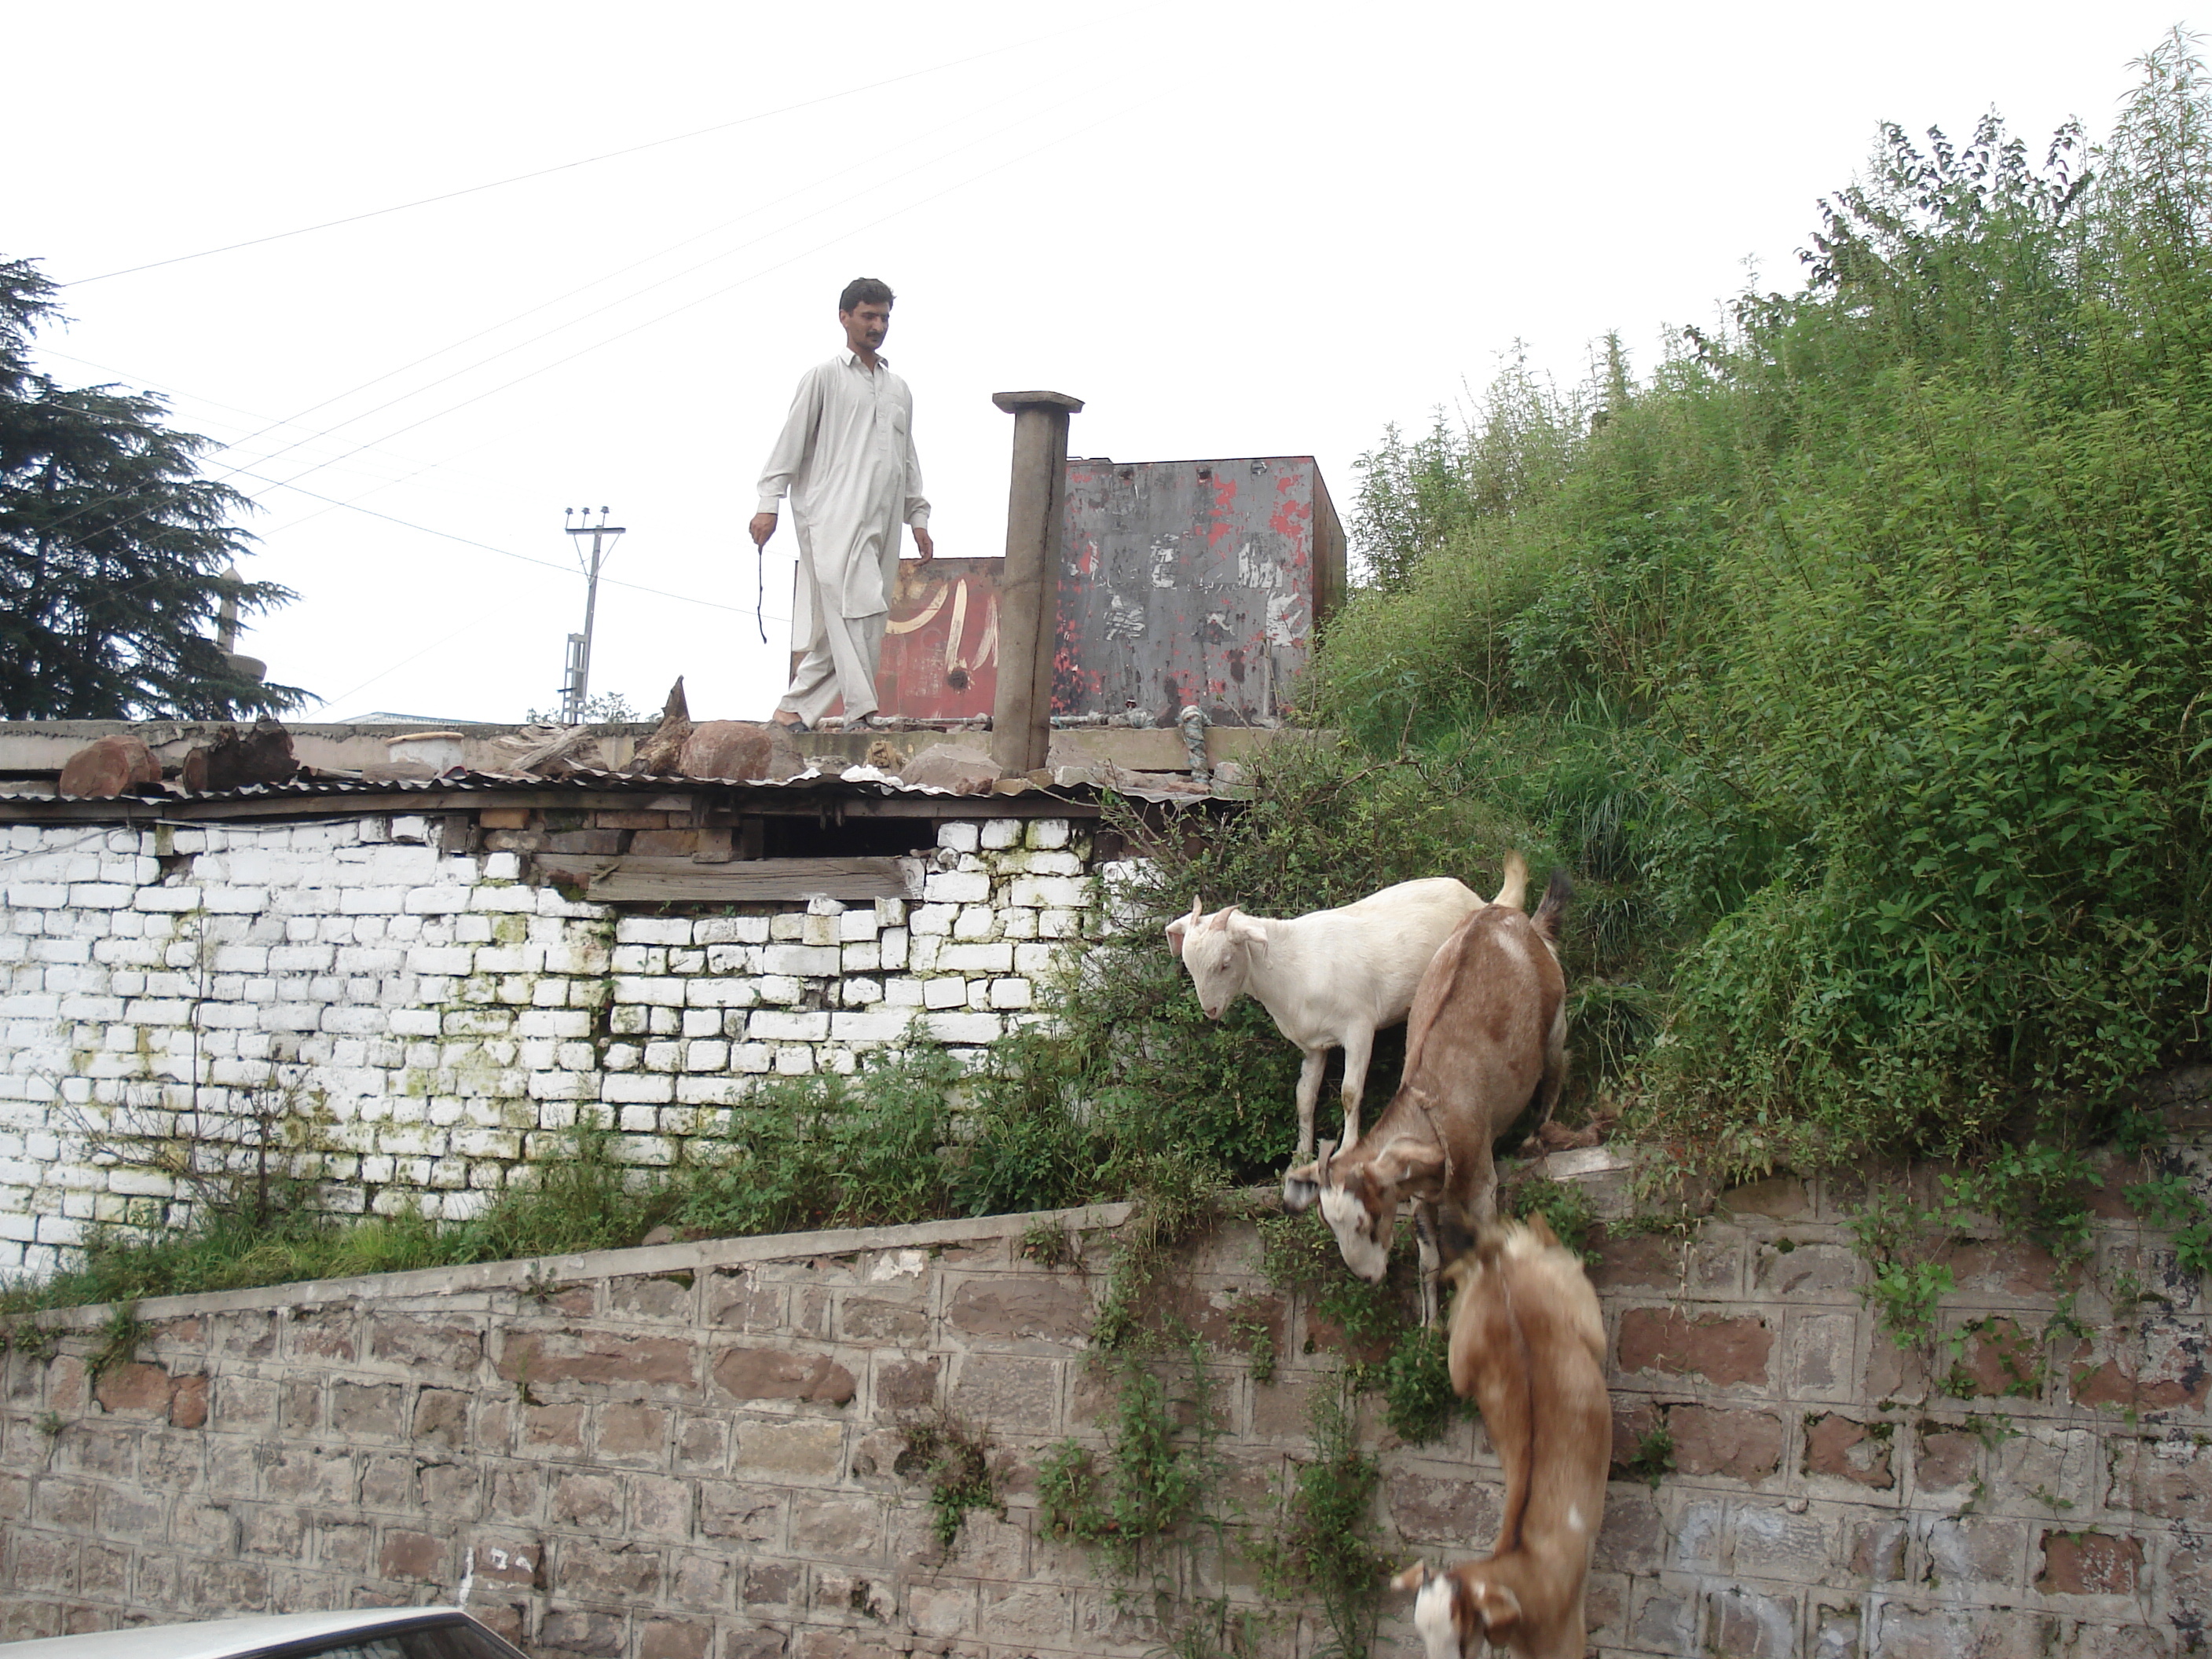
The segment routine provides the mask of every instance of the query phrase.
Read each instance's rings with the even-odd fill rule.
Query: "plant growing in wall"
[[[957,1541],[967,1515],[980,1509],[1005,1519],[1006,1505],[999,1492],[988,1432],[965,1421],[942,1407],[933,1416],[903,1425],[904,1448],[893,1467],[902,1475],[927,1480],[933,1516],[933,1534],[939,1547],[949,1552]]]
[[[1218,1501],[1220,1460],[1213,1449],[1220,1431],[1206,1343],[1178,1317],[1159,1310],[1174,1298],[1160,1294],[1170,1267],[1169,1243],[1186,1240],[1214,1208],[1209,1195],[1192,1206],[1170,1203],[1126,1226],[1106,1298],[1125,1308],[1115,1346],[1095,1338],[1094,1362],[1109,1384],[1114,1405],[1103,1448],[1092,1448],[1070,1438],[1050,1450],[1038,1465],[1041,1521],[1051,1535],[1081,1544],[1105,1566],[1115,1607],[1146,1614],[1156,1623],[1164,1650],[1182,1659],[1246,1659],[1255,1652],[1270,1620],[1255,1610],[1233,1607],[1224,1588],[1211,1597],[1188,1594],[1188,1587],[1209,1577],[1220,1584],[1238,1548],[1241,1513]],[[1257,1340],[1271,1342],[1264,1322],[1253,1318],[1239,1334],[1258,1366]]]
[[[95,1381],[112,1370],[132,1363],[146,1329],[137,1316],[136,1303],[115,1304],[101,1332],[100,1344],[86,1360],[87,1376]]]
[[[1140,1355],[1128,1352],[1114,1357],[1111,1372],[1116,1392],[1114,1417],[1103,1451],[1069,1439],[1053,1449],[1040,1464],[1038,1490],[1043,1521],[1051,1535],[1073,1540],[1096,1549],[1125,1590],[1138,1584],[1148,1565],[1159,1584],[1171,1582],[1158,1556],[1199,1512],[1214,1470],[1212,1405],[1201,1346],[1193,1338],[1188,1344],[1183,1396],[1171,1395],[1167,1381]],[[1187,1409],[1192,1427],[1188,1436],[1177,1424],[1177,1407]]]
[[[1334,1239],[1316,1212],[1270,1217],[1260,1222],[1263,1269],[1276,1285],[1304,1296],[1316,1316],[1339,1333],[1349,1356],[1346,1377],[1354,1391],[1379,1389],[1383,1395],[1386,1423],[1401,1438],[1417,1444],[1441,1437],[1456,1414],[1474,1414],[1473,1403],[1461,1401],[1450,1386],[1443,1333],[1418,1325],[1410,1310],[1408,1289],[1417,1267],[1417,1246],[1408,1229],[1397,1240],[1389,1275],[1378,1285],[1360,1279],[1346,1267]]]
[[[1409,1443],[1424,1443],[1441,1437],[1456,1414],[1474,1412],[1472,1401],[1462,1401],[1450,1383],[1445,1334],[1440,1328],[1424,1326],[1407,1330],[1399,1340],[1383,1364],[1384,1422],[1390,1431]]]
[[[1360,1449],[1348,1378],[1344,1388],[1317,1391],[1310,1418],[1315,1457],[1295,1468],[1281,1542],[1259,1555],[1265,1581],[1277,1592],[1311,1594],[1320,1600],[1334,1640],[1334,1651],[1346,1659],[1361,1659],[1371,1647],[1389,1562],[1376,1546],[1375,1499],[1382,1480],[1380,1462]]]
[[[1934,1341],[1936,1313],[1942,1297],[1955,1288],[1952,1267],[1934,1258],[1947,1239],[1936,1230],[1942,1218],[1938,1212],[1918,1206],[1903,1194],[1893,1193],[1870,1199],[1850,1224],[1861,1256],[1868,1261],[1873,1275],[1863,1293],[1886,1331],[1901,1345],[1922,1345]]]
[[[1634,1453],[1620,1469],[1631,1478],[1641,1480],[1656,1491],[1665,1476],[1674,1472],[1675,1466],[1674,1438],[1663,1419],[1639,1437]]]
[[[2148,1224],[2172,1233],[2177,1268],[2185,1274],[2197,1278],[2212,1270],[2212,1208],[2198,1195],[2187,1176],[2175,1170],[2126,1188],[2123,1197]]]
[[[313,1205],[331,1152],[331,1115],[320,1093],[306,1086],[298,1067],[275,1069],[259,1086],[231,1088],[222,1112],[201,1109],[196,1090],[194,1108],[184,1113],[119,1104],[102,1113],[72,1108],[67,1121],[95,1166],[145,1173],[168,1180],[197,1218],[251,1236]]]

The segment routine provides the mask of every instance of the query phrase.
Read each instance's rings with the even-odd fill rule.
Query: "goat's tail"
[[[1503,861],[1501,884],[1491,903],[1518,910],[1524,908],[1528,872],[1525,860],[1517,850],[1508,850]]]
[[[1567,904],[1574,894],[1574,886],[1564,866],[1554,866],[1543,896],[1532,918],[1534,927],[1555,946],[1558,943],[1561,917]]]

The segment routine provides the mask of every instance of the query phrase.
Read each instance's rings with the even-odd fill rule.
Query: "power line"
[[[1106,20],[1100,19],[875,82],[671,137],[425,198],[186,254],[174,256],[72,281],[63,286],[77,287],[380,217],[574,169],[757,123],[964,66],[993,57],[1102,26]]]
[[[260,479],[272,486],[283,488],[337,507],[343,507],[423,533],[574,576],[580,574],[572,566],[516,552],[509,549],[430,526],[307,489],[288,480]],[[750,608],[729,605],[612,578],[602,577],[603,583],[683,603],[744,614]],[[260,474],[245,473],[259,479]]]
[[[412,472],[377,483],[349,501],[327,504],[270,527],[258,539],[268,542],[342,506],[352,507],[369,496],[410,482],[444,465],[445,461],[427,463]],[[466,455],[505,441],[511,434],[502,433],[459,453]]]
[[[1025,123],[1015,122],[979,138],[941,154],[930,161],[920,163],[903,173],[872,181],[868,189],[857,192],[786,223],[776,231],[758,236],[710,258],[633,291],[619,299],[594,308],[580,317],[571,319],[529,339],[521,341],[434,380],[382,404],[349,416],[333,425],[312,433],[277,449],[268,452],[258,457],[255,465],[265,465],[276,457],[287,453],[305,445],[331,435],[354,422],[421,395],[430,389],[513,353],[574,326],[619,305],[627,303],[651,292],[655,289],[704,268],[708,265],[756,246],[774,235],[782,234],[799,225],[848,204],[882,188],[884,185],[910,176],[962,153],[1004,133],[1014,130]],[[634,262],[629,265],[620,268],[567,293],[503,319],[448,345],[428,354],[398,368],[355,386],[345,392],[331,396],[280,420],[273,420],[255,431],[248,433],[242,437],[220,445],[218,450],[234,450],[279,428],[295,424],[301,416],[343,400],[422,363],[426,362],[479,338],[499,331],[522,319],[596,286],[640,265],[665,256],[677,248],[739,222],[781,203],[806,193],[810,190],[817,188],[831,179],[856,170],[867,163],[864,162],[823,175],[811,185],[763,204],[697,235],[675,243],[643,260]],[[379,447],[391,438],[425,422],[417,422],[408,427],[404,427],[381,438],[356,447],[294,475],[295,477],[303,477],[325,466],[338,465],[367,450]],[[119,493],[96,499],[74,508],[50,522],[48,528],[55,528],[89,512],[123,498]],[[244,465],[232,465],[225,468],[216,474],[211,481],[217,482],[246,472]],[[951,128],[972,117],[975,112],[969,111],[937,128],[923,137],[930,137]],[[471,398],[428,416],[426,420],[438,418],[440,415],[465,406],[479,399]],[[491,390],[496,392],[520,381],[510,381]],[[884,221],[878,220],[859,228],[866,229]],[[547,367],[556,367],[570,359],[563,358]],[[975,175],[962,183],[973,182],[973,179],[988,175],[985,173]],[[118,590],[118,597],[134,590]],[[999,100],[1000,105],[1012,100],[1010,98]],[[52,355],[67,357],[68,354],[56,352]],[[127,524],[134,520],[127,519],[122,522]],[[836,238],[832,242],[823,246],[834,246]],[[770,271],[781,267],[769,267]],[[143,513],[133,517],[144,516]],[[931,197],[924,200],[936,199]],[[268,418],[256,416],[259,419]],[[618,335],[613,338],[623,337]],[[261,475],[246,474],[257,477]],[[729,291],[726,289],[720,292]]]
[[[601,315],[607,312],[629,303],[656,289],[704,269],[712,264],[732,257],[773,238],[782,235],[799,226],[806,223],[881,191],[885,185],[927,170],[954,156],[993,141],[1008,132],[1015,131],[1029,124],[1033,118],[1025,117],[1021,119],[1009,124],[907,169],[902,173],[872,179],[866,188],[791,220],[773,230],[754,237],[667,276],[658,279],[617,298],[594,307],[579,316],[566,320],[526,339],[520,341],[447,373],[379,404],[360,411],[308,437],[297,440],[277,449],[268,452],[257,459],[256,465],[265,465],[276,458],[313,441],[317,437],[328,436],[357,422],[364,420],[374,415],[422,395],[428,391],[488,365],[580,325],[592,318]],[[557,298],[528,312],[521,313],[478,333],[445,349],[458,349],[459,345],[468,343],[470,340],[480,338],[528,315],[533,314],[535,310],[541,310],[550,305],[559,303]],[[398,434],[386,434],[386,438],[374,441],[370,443],[346,452],[337,459],[340,462],[366,448],[374,447]],[[349,392],[325,400],[323,404],[312,406],[310,410],[300,412],[304,413],[312,412],[313,408],[321,408],[354,394]],[[650,257],[657,258],[673,250],[673,246],[683,246],[685,243],[678,243],[670,248],[663,250],[661,253]],[[419,363],[444,354],[442,350],[415,361]],[[738,222],[747,215],[740,216],[740,220],[732,220],[715,228],[715,231],[727,228],[728,224]],[[390,378],[394,374],[405,372],[404,368],[379,377],[379,380]],[[374,380],[355,388],[355,392],[365,389],[367,386],[377,384],[378,380]],[[571,291],[571,295],[559,296],[563,299],[585,290],[580,289]],[[623,274],[619,270],[599,281],[611,280],[613,276]],[[398,428],[399,432],[411,430],[412,427]],[[856,168],[846,168],[841,172],[852,172]],[[714,230],[701,234],[707,235],[714,234]],[[624,270],[637,268],[634,265],[623,268]],[[597,283],[585,285],[586,289],[598,284]],[[455,408],[467,406],[464,404],[452,406]],[[957,120],[945,125],[947,126],[958,124]],[[834,173],[827,176],[833,178],[842,174]],[[436,414],[426,418],[433,419],[437,418]],[[319,465],[336,465],[335,461]],[[636,264],[651,263],[649,259]],[[778,200],[789,200],[790,197],[787,197]],[[410,364],[404,367],[410,368],[416,364]],[[945,131],[942,127],[934,131]],[[240,441],[251,441],[250,438]],[[699,238],[688,239],[695,241]],[[727,292],[726,289],[718,292]],[[773,270],[781,267],[769,267]],[[562,362],[569,361],[562,358]],[[817,249],[810,252],[821,251]]]
[[[258,424],[236,438],[216,441],[211,454],[238,449],[270,432],[296,424],[304,410],[287,417],[270,417],[264,411],[246,409],[175,384],[84,358],[40,342],[36,349],[40,356],[76,365],[113,378],[106,384],[126,384],[164,394],[172,399],[185,398],[209,410],[222,411]],[[119,493],[76,508],[64,517],[72,518],[123,497]],[[413,466],[416,458],[401,455],[390,459]],[[311,431],[307,442],[325,434]]]
[[[365,449],[372,448],[635,334],[897,218],[994,174],[1029,161],[1048,150],[1158,100],[1147,99],[1116,110],[1086,125],[1061,132],[1018,155],[987,168],[784,259],[755,270],[745,276],[622,331],[394,429],[337,457],[293,476],[302,478],[323,466],[337,465]],[[234,468],[223,476],[261,477],[241,468]],[[289,483],[289,480],[264,480],[272,484]]]
[[[203,394],[146,377],[137,375],[70,354],[41,347],[42,353],[105,373],[121,376],[124,380],[183,397],[190,398],[201,404],[268,423],[261,430],[291,423],[284,420],[273,420],[259,411],[242,409]],[[325,504],[297,518],[273,526],[257,538],[266,541],[311,520],[339,508],[355,507],[368,495],[403,484],[446,465],[457,457],[449,456],[441,460],[423,462],[410,472],[387,477],[380,477],[360,495],[346,500],[316,496]],[[501,433],[459,453],[465,456],[504,441],[509,434]],[[108,601],[125,596],[148,583],[113,590],[100,598]],[[258,434],[249,434],[247,438],[219,446],[221,449],[234,447]],[[337,457],[329,465],[341,465],[345,457]],[[412,458],[393,456],[394,459],[411,462]],[[113,495],[107,500],[122,499]],[[295,493],[309,494],[302,489]],[[79,508],[77,514],[89,509]]]
[[[692,244],[805,195],[838,178],[875,164],[877,158],[872,154],[861,161],[821,176],[805,185],[756,206],[696,234],[667,245],[651,254],[615,269],[536,305],[510,314],[497,321],[375,377],[295,412],[282,424],[290,424],[302,416],[355,395],[384,381],[489,335],[633,270],[639,269]],[[974,118],[979,110],[968,110],[921,135],[915,142],[922,142]],[[999,107],[1013,100],[1017,94],[982,107],[987,109]],[[727,257],[727,252],[736,252],[753,244],[746,243],[718,257]],[[647,289],[636,290],[626,297],[632,298],[650,290],[651,284]],[[256,432],[240,442],[248,441],[262,434]],[[584,318],[571,319],[571,325]],[[946,155],[960,153],[957,149]]]
[[[338,501],[299,487],[296,481],[327,466],[337,465],[367,449],[376,447],[397,437],[568,363],[745,285],[912,211],[1012,167],[1025,162],[1051,148],[1096,129],[1155,100],[1145,100],[1113,112],[1082,127],[1067,130],[1018,155],[973,174],[927,196],[911,201],[874,220],[842,233],[823,242],[771,265],[762,267],[733,282],[562,357],[397,428],[327,461],[319,462],[285,479],[270,478],[242,465],[227,468],[221,477],[247,477],[271,488],[289,488],[315,499],[339,506],[355,507],[354,503]],[[533,563],[550,563],[462,537],[448,538]],[[364,507],[354,508],[435,535],[447,534]],[[136,590],[122,589],[102,598],[110,602]],[[684,596],[663,593],[659,590],[639,587],[638,591],[658,593],[662,597],[682,599]],[[714,605],[709,600],[684,600],[689,603]],[[714,607],[733,611],[740,608],[718,605]],[[637,585],[616,582],[617,586],[634,586]],[[819,217],[819,211],[806,217]]]
[[[286,489],[333,507],[341,507],[428,534],[573,575],[568,568],[307,489],[297,480],[472,404],[672,318],[1003,171],[1027,161],[1048,150],[1158,101],[1148,98],[1121,107],[1081,127],[1069,129],[1018,155],[772,264],[758,268],[743,277],[416,421],[284,479],[271,478],[241,465],[228,469],[222,477],[247,477],[271,489]],[[609,578],[610,584],[683,603],[744,614],[744,609]],[[143,582],[102,595],[94,604],[112,604],[149,583]]]
[[[502,601],[422,648],[380,670],[374,675],[334,697],[318,697],[318,702],[327,708],[349,700],[368,688],[463,635],[480,626],[490,617],[507,607],[507,601]]]

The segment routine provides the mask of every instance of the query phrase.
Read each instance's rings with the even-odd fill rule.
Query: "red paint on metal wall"
[[[1003,559],[938,559],[931,562],[902,561],[892,600],[878,681],[878,702],[885,712],[918,718],[962,718],[990,714],[995,696],[999,585]]]
[[[1053,650],[1053,712],[1066,714],[1118,714],[1135,708],[1163,725],[1194,702],[1218,723],[1271,722],[1279,718],[1294,682],[1305,668],[1315,619],[1333,606],[1344,588],[1344,542],[1327,491],[1311,457],[1128,464],[1071,459],[1066,471],[1066,515]],[[886,713],[938,718],[990,713],[996,691],[995,605],[1001,560],[945,560],[902,565],[878,689]],[[1271,475],[1274,489],[1243,488]]]
[[[1217,464],[1212,477],[1214,499],[1212,511],[1215,522],[1208,531],[1208,545],[1212,546],[1236,532],[1234,504],[1237,494],[1237,483],[1226,471],[1227,464]],[[1202,480],[1207,477],[1206,470],[1201,469],[1199,475]]]

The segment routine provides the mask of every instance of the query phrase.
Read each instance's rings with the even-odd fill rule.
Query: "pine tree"
[[[58,318],[54,285],[27,261],[0,262],[0,717],[13,719],[224,718],[285,712],[306,700],[301,690],[247,678],[213,636],[222,599],[234,596],[240,611],[264,611],[295,597],[276,583],[224,580],[225,568],[247,551],[252,538],[230,521],[250,502],[238,492],[198,474],[209,440],[167,427],[164,399],[108,386],[68,389],[30,367],[30,339],[40,324]]]

